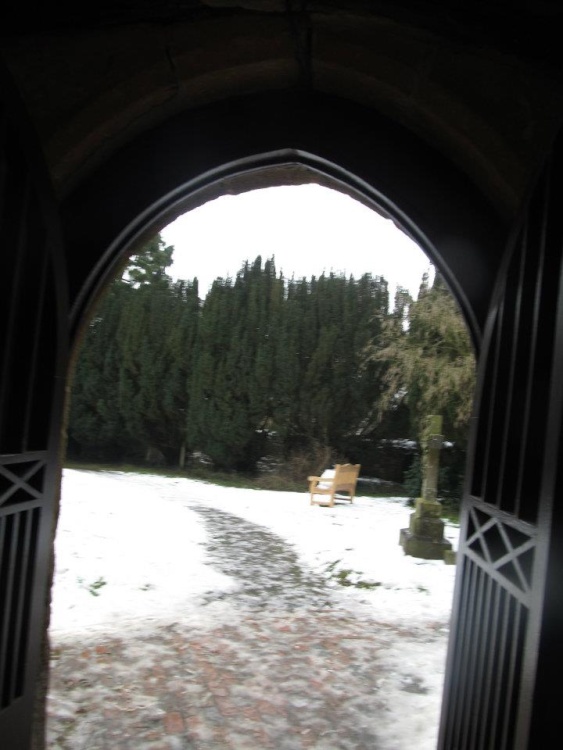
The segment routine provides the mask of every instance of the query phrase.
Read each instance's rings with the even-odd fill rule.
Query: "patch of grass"
[[[341,569],[336,573],[335,578],[339,585],[344,586],[352,586],[353,582],[348,577],[354,572],[350,569]]]
[[[358,588],[363,589],[374,589],[382,585],[380,582],[375,582],[361,581],[361,580],[355,583],[354,585]]]
[[[66,468],[76,470],[133,473],[161,476],[171,478],[189,478],[203,481],[220,486],[247,489],[308,493],[308,487],[307,476],[297,479],[282,472],[258,475],[249,475],[238,472],[231,472],[219,471],[204,465],[198,465],[190,466],[183,470],[177,468],[141,465],[125,464],[91,463],[68,460],[64,463]],[[370,497],[406,497],[406,492],[402,485],[389,482],[378,483],[365,481],[359,479],[357,489],[357,496]]]
[[[88,591],[94,596],[99,596],[100,589],[107,585],[107,582],[101,577],[88,586]]]
[[[100,595],[100,590],[108,584],[103,577],[99,577],[98,579],[90,584],[86,585],[83,578],[77,578],[79,585],[86,589],[91,595],[96,597]]]
[[[340,560],[337,560],[326,565],[326,572],[330,574],[329,577],[335,580],[340,585],[344,587],[354,587],[360,589],[365,589],[372,590],[382,585],[380,582],[366,581],[359,578],[362,574],[361,572],[350,569],[341,569],[337,571],[336,567]]]
[[[360,478],[357,484],[357,495],[367,497],[408,497],[407,492],[402,484],[388,481],[376,483],[364,480]]]
[[[114,464],[99,462],[83,462],[71,460],[64,461],[64,468],[83,471],[133,473],[171,477],[175,477],[186,476],[185,472],[169,467],[160,467],[143,465],[123,464],[118,463]]]
[[[460,509],[458,504],[451,504],[442,500],[443,509],[442,518],[450,522],[455,525],[459,525],[460,519]]]
[[[336,565],[340,562],[340,559],[339,559],[337,560],[336,560],[331,563],[327,564],[326,568],[327,572],[331,572],[335,569]]]

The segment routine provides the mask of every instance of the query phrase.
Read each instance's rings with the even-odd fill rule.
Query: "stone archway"
[[[86,297],[107,278],[113,264],[129,246],[186,210],[223,192],[243,190],[268,184],[287,184],[304,177],[343,189],[394,220],[420,244],[440,270],[460,304],[478,349],[487,303],[498,258],[498,246],[503,244],[504,226],[479,192],[444,159],[403,129],[368,110],[331,98],[284,94],[245,97],[178,116],[142,135],[113,157],[95,175],[61,204],[70,271],[75,288],[71,289],[73,326],[77,325]],[[89,222],[94,230],[84,231]]]
[[[435,152],[396,126],[348,103],[343,112],[335,99],[288,94],[247,97],[179,116],[146,133],[113,158],[63,205],[71,275],[79,281],[72,309],[73,326],[77,325],[89,293],[94,293],[124,249],[190,204],[225,188],[240,190],[240,179],[251,185],[274,169],[283,182],[287,165],[297,165],[340,185],[391,216],[416,237],[445,277],[461,306],[478,349],[487,318],[487,358],[482,367],[496,355],[490,344],[490,325],[499,312],[493,290],[496,273],[513,275],[510,267],[501,268],[504,226],[473,186]],[[529,670],[534,670],[539,642],[533,616],[517,631],[506,625],[503,637],[518,637],[518,646],[531,655],[519,661],[508,683],[502,669],[494,676],[513,692],[511,699],[495,709],[503,722],[511,722],[518,702],[529,704]],[[468,722],[463,706],[464,690],[479,690],[472,672],[470,685],[458,687],[450,672],[449,689],[455,683],[456,691],[448,696],[442,739],[445,747],[454,747],[460,735],[457,723],[453,730],[447,722]],[[468,564],[465,596],[481,597],[494,578],[495,565],[484,548],[478,561],[479,575]],[[464,628],[453,642],[450,666],[466,659],[472,635]],[[528,712],[514,730],[502,735],[506,748],[529,732]],[[528,590],[518,605],[532,612],[539,604],[537,596]],[[539,561],[547,537],[542,531],[537,548],[525,541],[527,558],[536,553]],[[518,517],[504,525],[501,534],[522,533]],[[84,227],[91,226],[93,216],[101,217],[94,232],[85,237]],[[494,641],[479,650],[483,659],[496,647]],[[471,624],[480,640],[486,637],[476,619]],[[497,736],[497,727],[491,723],[483,737]],[[90,255],[96,262],[89,272],[83,264]],[[74,265],[73,253],[81,249],[81,264]],[[537,386],[534,376],[526,384],[531,394]],[[553,297],[557,290],[547,281],[546,292]],[[535,235],[525,257],[533,258]],[[496,650],[500,659],[509,659],[509,651]],[[123,201],[119,214],[111,208],[117,200]],[[496,512],[494,502],[486,509],[493,519]],[[486,534],[474,524],[468,533]],[[514,611],[510,603],[505,613],[509,621]],[[478,679],[491,678],[483,669]],[[496,630],[488,630],[494,639],[499,637]],[[537,293],[522,288],[522,295]],[[483,469],[473,462],[473,472]],[[543,424],[534,428],[540,431],[548,428]],[[480,497],[477,505],[490,502]],[[514,291],[508,278],[511,300]]]
[[[384,195],[407,226],[417,227],[433,257],[460,302],[477,345],[483,340],[492,354],[497,314],[504,309],[503,293],[517,291],[514,321],[524,315],[538,334],[531,306],[519,308],[523,288],[517,272],[502,261],[512,224],[559,127],[563,111],[558,26],[544,8],[524,1],[515,13],[451,7],[439,1],[427,7],[412,3],[382,4],[375,12],[356,2],[319,3],[312,7],[272,2],[262,11],[253,3],[162,3],[152,12],[142,3],[102,5],[98,16],[78,5],[70,16],[48,5],[35,14],[22,2],[5,24],[0,48],[43,148],[47,174],[56,189],[50,205],[61,209],[63,240],[55,253],[35,244],[38,262],[51,256],[50,328],[33,296],[25,309],[47,351],[65,351],[67,334],[76,335],[89,300],[104,282],[121,252],[164,219],[175,192],[205,176],[206,185],[248,170],[266,155],[284,153],[284,165],[310,154],[327,173],[337,164],[354,188],[364,184],[368,200]],[[535,732],[547,724],[557,727],[557,707],[547,703],[550,666],[558,661],[557,579],[560,568],[561,518],[543,510],[535,534],[539,543],[529,626],[536,641],[526,645],[524,696]],[[2,374],[5,403],[35,403],[51,381],[57,386],[48,406],[30,418],[31,434],[52,440],[44,459],[50,481],[38,488],[10,474],[9,484],[29,492],[53,518],[58,460],[58,424],[61,414],[60,361],[44,370],[41,388],[11,359]],[[524,464],[543,476],[542,497],[547,510],[559,486],[556,457],[561,419],[558,393],[534,376],[527,384],[531,398],[549,392],[549,440],[545,456],[523,456]],[[514,353],[512,370],[490,368],[483,374],[483,405],[494,391],[503,399],[521,367],[527,367],[524,330],[515,326],[500,337]],[[531,262],[547,236],[552,272],[558,268],[557,220],[548,199],[538,193],[530,220],[536,227],[548,222],[522,254]],[[554,324],[558,311],[554,284],[539,287],[538,305],[549,313],[552,339],[543,340],[550,377],[558,375],[560,331]],[[457,685],[457,736],[470,736],[478,719],[461,709],[469,684]],[[512,432],[501,429],[478,455],[479,462],[488,461],[494,441],[505,447]],[[3,220],[20,222],[18,232],[39,224],[22,215],[4,211]],[[70,322],[54,312],[69,291],[72,313]],[[463,660],[472,659],[471,633],[460,630]],[[19,244],[10,255],[9,279],[26,253]],[[49,568],[49,544],[41,544],[36,562],[43,571]],[[9,145],[2,155],[4,165],[27,159]],[[18,418],[8,421],[8,451],[18,435]],[[31,594],[38,612],[45,601],[46,591],[38,585]],[[479,502],[498,513],[493,487]],[[6,316],[10,342],[18,339],[14,316]],[[527,717],[519,727],[519,747],[528,743]],[[18,722],[29,722],[29,696],[25,697]],[[20,127],[20,144],[32,144],[32,132]],[[558,156],[553,162],[556,184],[561,169]],[[494,292],[498,270],[505,278]],[[18,108],[11,99],[5,111],[12,113]],[[480,567],[473,580],[488,578]],[[519,470],[515,457],[505,465]],[[466,596],[481,594],[470,586]]]

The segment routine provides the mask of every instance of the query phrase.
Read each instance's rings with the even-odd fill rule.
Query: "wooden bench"
[[[322,476],[309,476],[310,504],[322,505],[332,507],[336,499],[348,500],[349,502],[353,502],[360,468],[360,464],[337,464],[334,470],[324,472]],[[315,499],[316,496],[320,496],[324,499]],[[341,494],[347,492],[347,496]]]

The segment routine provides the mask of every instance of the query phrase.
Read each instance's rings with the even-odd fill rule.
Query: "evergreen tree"
[[[174,248],[171,246],[166,246],[160,235],[156,235],[147,242],[139,253],[131,257],[126,268],[123,278],[136,286],[158,282],[162,280],[171,281],[167,275],[166,270],[173,262],[172,256]]]
[[[198,309],[197,298],[197,285],[180,282],[173,284],[164,275],[156,274],[135,290],[129,305],[123,310],[119,335],[121,351],[121,363],[119,383],[120,406],[128,433],[130,446],[137,446],[136,453],[150,462],[159,461],[169,464],[176,462],[185,448],[185,423],[188,406],[188,390],[189,368],[197,324]]]
[[[187,441],[186,421],[189,410],[189,398],[195,361],[194,357],[200,313],[200,301],[198,291],[198,282],[195,278],[193,282],[179,281],[171,288],[174,298],[173,317],[167,332],[167,349],[169,361],[169,367],[166,377],[167,386],[163,394],[162,407],[168,423],[171,437],[171,450],[178,449],[178,465],[184,467],[186,454],[190,447]]]
[[[346,453],[353,437],[362,432],[366,423],[366,411],[379,389],[378,365],[360,370],[362,352],[369,342],[377,339],[388,304],[387,281],[366,274],[358,281],[333,274],[322,275],[319,279],[289,281],[281,326],[276,369],[276,410],[275,429],[281,435],[286,453],[320,444]]]
[[[287,284],[280,312],[277,318],[277,344],[274,355],[274,370],[276,375],[273,385],[274,417],[274,429],[278,435],[286,455],[295,447],[307,442],[309,432],[306,411],[307,392],[304,381],[304,376],[314,345],[316,334],[310,323],[309,314],[309,285],[306,279],[297,280],[291,279]]]
[[[197,281],[173,283],[166,271],[172,261],[172,247],[166,247],[158,234],[132,260],[121,277],[113,282],[101,301],[85,334],[74,375],[69,421],[69,453],[104,460],[142,459],[157,460],[169,463],[181,461],[186,447],[185,424],[190,386],[189,382],[199,315]]]
[[[69,412],[68,429],[68,450],[70,455],[98,460],[121,460],[127,449],[127,438],[116,385],[119,380],[121,357],[118,339],[118,332],[122,310],[127,305],[131,289],[119,280],[113,283],[99,302],[98,307],[85,332],[77,356],[72,381],[72,395]]]
[[[259,255],[253,263],[246,262],[234,280],[216,279],[203,306],[192,385],[188,429],[190,440],[212,459],[217,467],[253,471],[257,460],[263,453],[266,437],[275,420],[277,406],[275,396],[276,364],[284,302],[284,284],[282,276],[277,277],[273,257],[263,265]]]
[[[173,282],[166,272],[172,261],[172,250],[157,236],[135,257],[122,276],[111,285],[88,328],[75,373],[69,423],[69,452],[87,457],[159,461],[183,465],[186,451],[201,450],[220,468],[251,470],[266,449],[266,435],[276,434],[285,456],[320,445],[343,456],[356,456],[380,436],[396,435],[400,421],[410,413],[413,435],[421,418],[432,411],[444,415],[446,434],[454,440],[465,434],[473,388],[473,354],[463,322],[439,275],[431,288],[424,277],[416,302],[402,288],[397,291],[394,310],[389,315],[387,281],[367,274],[357,280],[332,273],[288,282],[276,274],[274,258],[244,263],[234,280],[217,278],[203,304],[199,301],[197,280]]]
[[[395,311],[384,326],[386,344],[383,348],[369,347],[367,351],[367,361],[381,361],[385,366],[385,387],[380,403],[380,413],[402,402],[407,404],[410,412],[413,434],[418,436],[423,419],[429,414],[441,414],[444,420],[444,433],[465,446],[471,413],[475,380],[475,358],[466,325],[456,303],[440,275],[436,274],[432,287],[423,279],[417,300],[409,304],[408,298],[401,289],[396,300]]]

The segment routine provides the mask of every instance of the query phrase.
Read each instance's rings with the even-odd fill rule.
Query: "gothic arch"
[[[563,418],[560,383],[563,377],[562,248],[559,200],[563,170],[563,144],[551,145],[563,118],[560,29],[561,10],[523,0],[515,10],[511,2],[380,2],[377,7],[355,0],[311,3],[190,0],[186,2],[103,2],[58,9],[56,4],[8,4],[2,20],[1,52],[28,113],[3,92],[0,113],[0,187],[0,235],[10,238],[2,254],[5,311],[0,326],[4,346],[0,382],[0,535],[0,733],[9,750],[28,747],[51,556],[48,542],[56,512],[63,393],[68,341],[76,338],[87,307],[125,251],[192,204],[227,189],[237,191],[267,180],[290,181],[310,177],[342,186],[391,216],[421,241],[457,296],[481,356],[481,391],[465,505],[466,522],[456,597],[456,624],[446,688],[440,748],[542,747],[542,731],[555,745],[562,733],[557,696],[550,688],[562,659],[560,588],[563,542],[559,459]],[[525,200],[543,162],[549,164],[529,202]],[[32,130],[42,147],[46,171],[34,166],[41,158]],[[39,370],[37,353],[46,354]]]
[[[88,299],[108,279],[119,258],[139,239],[155,232],[184,211],[225,192],[237,192],[262,186],[314,180],[350,193],[393,220],[420,244],[443,274],[460,305],[478,350],[505,228],[501,220],[471,183],[440,155],[403,128],[372,111],[332,97],[280,93],[243,97],[175,117],[135,139],[111,158],[61,204],[71,280],[71,324],[75,331]]]

